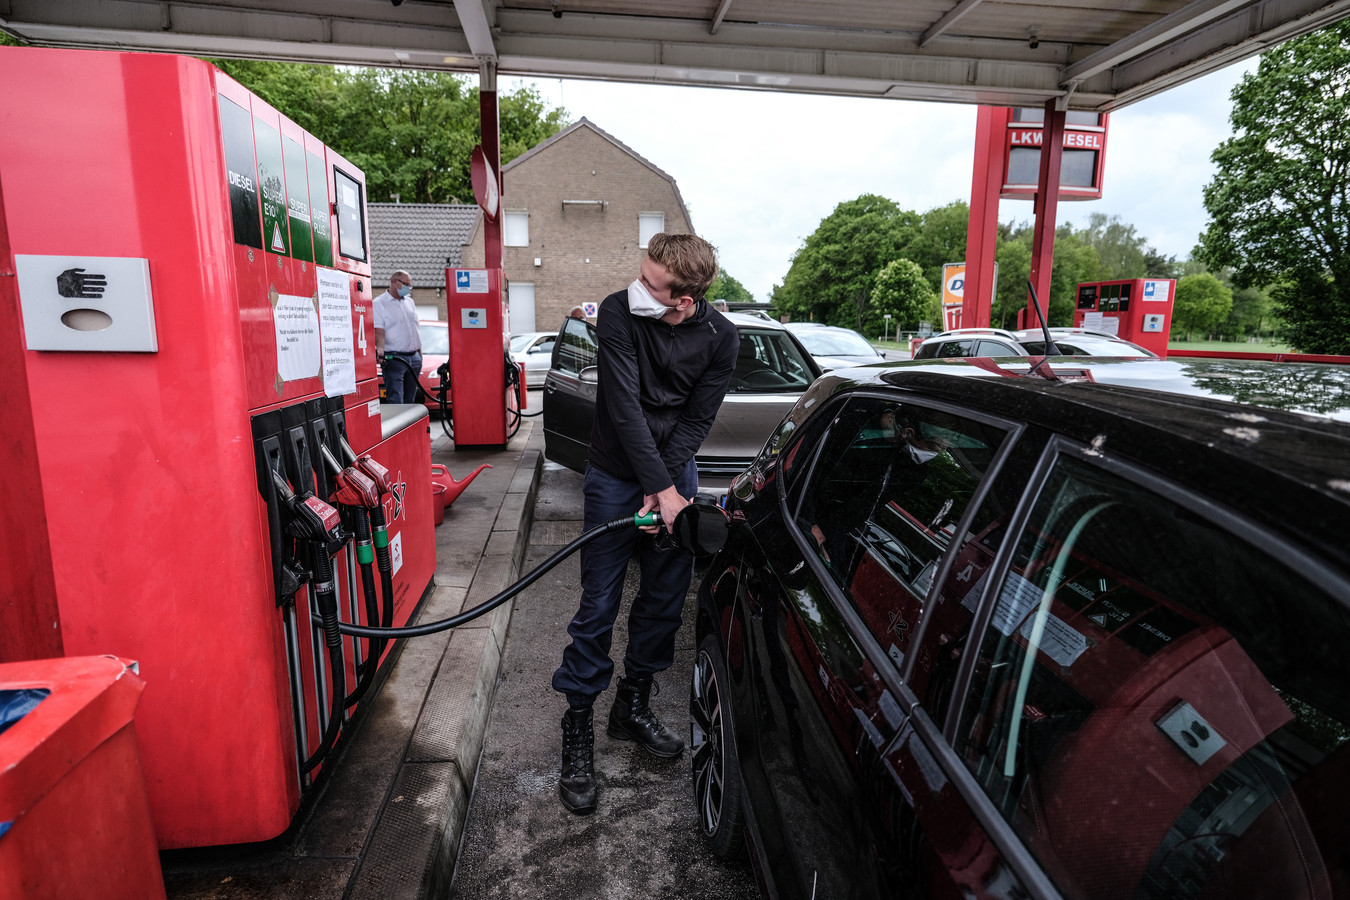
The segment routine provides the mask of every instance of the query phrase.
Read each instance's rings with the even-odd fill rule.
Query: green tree
[[[1226,320],[1233,307],[1233,295],[1231,290],[1223,285],[1212,273],[1205,272],[1186,276],[1177,281],[1173,312],[1173,332],[1185,331],[1186,340],[1190,340],[1194,331],[1208,332]]]
[[[886,326],[885,316],[889,314],[891,329],[915,330],[921,320],[935,321],[940,312],[938,294],[929,283],[922,268],[915,262],[902,258],[887,263],[877,275],[871,296],[871,302],[858,329],[866,334],[879,334]]]
[[[928,210],[920,216],[919,227],[901,250],[902,257],[918,264],[929,284],[940,295],[943,265],[965,260],[969,217],[969,204],[964,201],[955,201],[946,205]]]
[[[371,201],[436,202],[470,202],[472,195],[468,166],[473,147],[479,143],[479,95],[471,80],[451,73],[369,68],[338,68],[263,61],[211,60],[216,65],[347,158],[364,172]],[[566,127],[568,114],[561,108],[549,109],[536,90],[521,86],[498,95],[501,160],[504,164]]]
[[[841,203],[820,224],[797,251],[782,285],[774,287],[771,300],[779,312],[799,321],[816,321],[856,328],[861,326],[871,297],[876,275],[886,263],[901,256],[901,247],[915,238],[920,219],[916,213],[900,209],[893,201],[874,194],[865,194],[855,199]]]
[[[1203,193],[1211,221],[1202,238],[1202,256],[1212,267],[1233,266],[1238,287],[1278,284],[1272,293],[1283,319],[1282,336],[1294,347],[1309,352],[1350,353],[1350,128],[1350,20],[1289,41],[1264,53],[1256,72],[1247,74],[1231,93],[1233,136],[1221,143],[1212,156],[1218,171]]]
[[[754,297],[740,282],[724,270],[720,270],[718,275],[707,292],[706,296],[709,300],[722,299],[730,303],[754,303]]]
[[[1027,286],[1031,262],[1031,233],[1028,229],[1024,235],[1000,237],[996,249],[996,261],[998,265],[998,280],[996,294],[991,310],[991,325],[1000,328],[1015,328],[1017,311],[1025,307],[1028,295]]]
[[[1097,251],[1067,224],[1058,229],[1056,234],[1049,296],[1040,298],[1049,326],[1071,326],[1076,303],[1077,287],[1079,282],[1096,280],[1100,267]],[[1031,270],[1033,229],[1029,224],[1023,223],[1005,231],[1001,228],[996,255],[999,265],[998,294],[991,311],[991,323],[997,327],[1016,328],[1018,311],[1027,309],[1029,298],[1028,281]],[[1039,328],[1039,320],[1033,312],[1022,327]]]

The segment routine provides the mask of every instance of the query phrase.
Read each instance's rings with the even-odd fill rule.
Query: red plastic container
[[[0,829],[9,826],[0,837],[0,897],[21,897],[31,900],[64,900],[76,897],[124,898],[133,900],[166,896],[133,720],[144,684],[126,660],[110,657],[71,657],[0,665],[0,690],[46,688],[51,694],[0,736]]]
[[[431,485],[432,499],[431,505],[433,516],[433,522],[435,526],[442,525],[444,518],[444,502],[447,489],[446,485],[438,482],[433,481]]]

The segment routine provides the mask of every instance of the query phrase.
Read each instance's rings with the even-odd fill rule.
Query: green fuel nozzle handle
[[[659,511],[653,510],[645,514],[636,514],[634,517],[634,527],[655,526],[662,524],[662,520]]]

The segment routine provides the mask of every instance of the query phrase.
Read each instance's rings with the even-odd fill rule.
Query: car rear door
[[[764,548],[768,566],[747,566],[745,603],[751,610],[749,635],[758,671],[757,758],[774,805],[775,834],[768,841],[782,846],[794,868],[774,879],[783,895],[870,897],[893,896],[913,890],[919,875],[897,822],[907,802],[882,753],[899,742],[912,701],[900,680],[924,606],[948,553],[949,542],[1004,445],[1008,428],[880,396],[855,396],[838,409],[809,476],[789,493],[786,512],[791,541]]]
[[[585,471],[597,392],[596,371],[598,348],[595,326],[583,319],[566,318],[553,348],[552,362],[544,381],[543,414],[545,437],[545,457],[578,472]]]

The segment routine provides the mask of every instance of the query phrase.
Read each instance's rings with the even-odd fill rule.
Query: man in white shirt
[[[386,393],[386,402],[393,404],[416,402],[419,376],[422,365],[421,344],[416,307],[411,297],[412,281],[408,272],[399,270],[392,273],[388,290],[375,299],[373,305],[377,359],[381,360]]]

